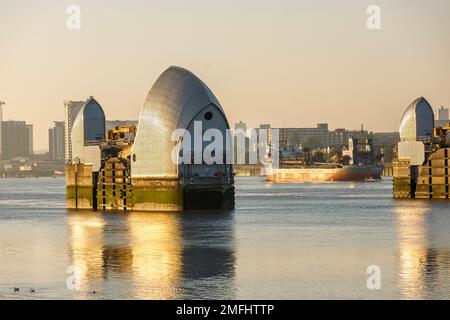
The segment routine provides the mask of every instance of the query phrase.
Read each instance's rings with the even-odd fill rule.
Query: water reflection
[[[449,237],[447,228],[444,222],[447,217],[441,213],[447,212],[433,209],[448,209],[448,203],[433,203],[425,201],[403,202],[401,207],[396,208],[397,227],[399,246],[399,285],[403,298],[408,299],[421,299],[436,298],[446,294],[446,290],[445,286],[449,279],[450,255],[448,244]]]
[[[104,258],[103,251],[104,245],[103,240],[103,236],[106,223],[102,217],[98,215],[90,213],[83,214],[85,215],[73,214],[68,216],[68,221],[70,233],[71,257],[74,265],[79,271],[80,283],[82,290],[77,294],[80,298],[85,297],[84,293],[91,290],[90,283],[103,278],[103,268]]]
[[[102,295],[123,298],[152,299],[205,298],[209,295],[216,296],[233,297],[234,259],[234,231],[232,214],[190,214],[168,213],[132,213],[106,214],[90,212],[72,212],[67,215],[70,234],[70,251],[73,264],[79,267],[81,272],[81,291],[74,296],[83,299],[95,289],[98,296]],[[198,290],[199,285],[206,291]]]
[[[130,240],[129,244],[132,252],[132,267],[131,271],[134,285],[133,292],[135,298],[144,299],[158,298],[161,299],[174,299],[179,297],[180,291],[181,272],[182,264],[182,236],[180,226],[180,218],[179,214],[164,213],[157,214],[135,213],[129,215],[127,220],[129,228]]]
[[[424,294],[425,277],[427,270],[427,238],[426,217],[431,208],[424,202],[405,203],[403,206],[396,208],[397,229],[399,245],[399,286],[404,298],[411,299],[424,299]]]
[[[234,233],[235,223],[233,214],[215,213],[209,213],[205,214],[182,214],[183,244],[183,267],[184,293],[183,298],[194,299],[230,299],[235,298],[236,294],[234,283],[235,277],[235,269],[236,261],[235,254]]]

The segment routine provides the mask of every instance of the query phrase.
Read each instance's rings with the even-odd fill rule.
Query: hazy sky
[[[54,120],[63,120],[63,100],[82,100],[93,94],[104,108],[108,119],[137,119],[149,89],[161,72],[171,65],[182,66],[192,71],[208,84],[223,106],[231,123],[243,120],[251,126],[270,122],[274,127],[315,126],[317,122],[329,122],[331,128],[359,128],[361,124],[373,131],[396,131],[402,114],[409,103],[419,96],[425,96],[435,109],[441,105],[450,106],[450,0],[312,0],[308,1],[294,0],[267,1],[261,0],[52,0],[0,0],[0,99],[7,102],[3,119],[25,120],[35,125],[35,149],[47,149],[49,128]],[[382,21],[381,30],[375,31],[366,29],[367,7],[373,4],[380,6]],[[70,30],[66,27],[67,7],[73,3],[81,7],[81,30]]]

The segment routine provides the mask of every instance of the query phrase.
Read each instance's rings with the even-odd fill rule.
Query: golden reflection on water
[[[118,281],[122,278],[131,278],[131,288],[118,288],[118,290],[129,290],[128,295],[122,298],[157,299],[176,299],[180,293],[179,286],[182,264],[182,247],[179,215],[168,213],[133,213],[117,215],[116,225],[107,215],[99,213],[82,212],[68,214],[68,222],[70,233],[70,243],[72,262],[80,271],[81,290],[76,293],[76,297],[85,298],[95,289],[100,295],[105,281],[117,276]]]
[[[177,299],[180,293],[177,289],[180,284],[182,261],[182,252],[180,224],[179,214],[163,213],[157,214],[133,213],[128,216],[128,220],[130,239],[130,245],[132,252],[133,259],[132,264],[132,273],[134,281],[134,297],[141,299],[150,299],[154,298],[163,299]]]
[[[84,293],[91,289],[90,284],[92,280],[99,280],[103,278],[103,249],[104,245],[103,240],[104,229],[106,224],[102,216],[92,213],[86,213],[84,214],[72,214],[68,215],[68,221],[70,232],[70,242],[72,257],[72,263],[80,271],[79,276],[81,288],[78,294],[84,298]]]
[[[427,273],[427,233],[426,218],[431,209],[430,205],[425,202],[414,201],[406,203],[395,209],[396,213],[399,253],[399,287],[403,298],[408,299],[424,299]]]

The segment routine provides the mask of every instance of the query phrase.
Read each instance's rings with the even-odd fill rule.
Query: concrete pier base
[[[394,172],[393,181],[393,192],[395,198],[439,199],[450,199],[449,174],[449,164],[450,148],[443,148],[432,153],[422,166],[411,166],[408,160],[400,160],[393,163]]]
[[[444,148],[439,150],[438,150],[431,155],[420,169],[417,181],[417,185],[416,198],[427,199],[450,199],[449,180],[449,166],[450,148]]]
[[[226,211],[233,210],[235,206],[235,190],[234,185],[222,177],[208,178],[192,178],[182,182],[177,178],[130,178],[125,161],[118,158],[112,158],[107,160],[99,173],[92,171],[92,165],[80,164],[66,165],[67,201],[67,208],[74,209],[107,210],[122,211],[128,210],[162,212],[173,212],[206,210],[217,211]]]
[[[133,210],[140,211],[183,211],[183,189],[179,184],[178,178],[132,178],[132,182]]]
[[[95,186],[94,175],[92,169],[92,165],[82,164],[66,164],[66,194],[67,208],[72,209],[95,209],[94,184]]]
[[[412,181],[410,161],[408,160],[401,160],[393,162],[393,192],[394,198],[413,198]]]

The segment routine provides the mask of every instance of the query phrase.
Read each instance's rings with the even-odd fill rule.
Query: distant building
[[[1,127],[2,149],[2,158],[5,160],[9,160],[13,158],[20,157],[31,157],[33,148],[33,141],[32,125],[27,125],[25,121],[3,121]]]
[[[239,121],[239,123],[235,123],[234,130],[233,153],[234,151],[233,158],[236,164],[243,164],[247,163],[248,159],[249,138],[247,136],[247,125],[243,121]]]
[[[112,130],[117,127],[128,126],[134,125],[138,125],[139,121],[135,120],[107,120],[105,124],[106,128],[106,131]]]
[[[296,149],[300,147],[300,146],[314,148],[324,147],[330,145],[335,144],[334,134],[332,136],[328,130],[328,124],[322,123],[318,124],[316,128],[279,128],[280,146],[282,148],[290,148]]]
[[[438,111],[438,120],[449,120],[449,110],[448,108],[444,108],[442,105]]]
[[[64,161],[65,157],[65,126],[64,122],[60,122],[54,121],[54,127],[49,129],[49,149],[50,159],[54,161]]]
[[[438,109],[438,117],[436,121],[435,122],[435,127],[437,127],[445,125],[449,123],[450,122],[449,115],[449,109],[442,106]]]
[[[0,159],[2,159],[2,138],[1,134],[2,130],[1,131],[2,126],[3,116],[3,107],[5,104],[5,102],[1,101],[0,102]]]
[[[239,130],[243,130],[245,132],[247,131],[247,127],[246,123],[242,122],[244,121],[239,121],[239,123],[237,123],[234,125],[234,129],[235,131]]]
[[[348,140],[350,136],[349,132],[344,128],[339,128],[334,130],[335,138],[335,144],[341,146],[345,145]]]
[[[331,132],[327,123],[320,123],[314,128],[279,128],[279,140],[281,149],[297,150],[301,147],[304,148],[315,149],[332,147],[335,150],[341,150],[344,148],[348,150],[351,139],[363,139],[372,138],[371,143],[373,143],[373,150],[377,156],[382,154],[385,161],[391,161],[393,157],[393,150],[396,144],[401,140],[398,132],[375,133],[369,132],[362,126],[360,130],[348,130],[344,128],[338,128]]]
[[[28,137],[28,155],[31,156],[34,154],[34,141],[33,126],[32,124],[28,124],[26,125]]]
[[[379,133],[374,133],[372,134],[375,147],[380,145],[385,146],[396,146],[397,144],[400,140],[400,136],[399,132],[381,132]]]
[[[272,143],[272,133],[270,124],[260,124],[259,129],[258,137],[261,137],[261,135],[263,132],[265,136],[264,139],[259,139],[260,142],[264,140],[268,143],[266,144],[269,145]]]
[[[65,158],[66,162],[70,162],[72,159],[72,142],[71,133],[74,122],[77,115],[81,108],[85,105],[86,101],[65,101],[64,104],[65,120],[64,118],[65,128]]]

